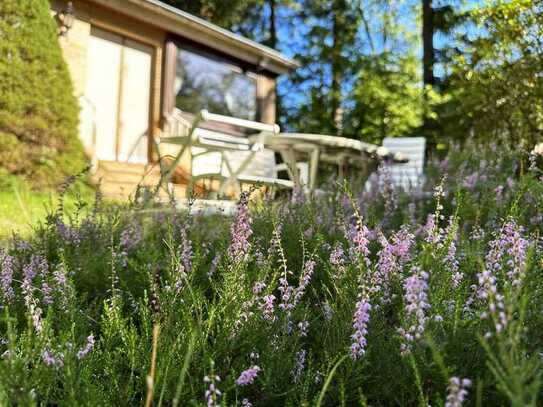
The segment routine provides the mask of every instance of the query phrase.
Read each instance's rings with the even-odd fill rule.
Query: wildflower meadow
[[[240,198],[235,216],[199,214],[139,199],[128,205],[105,205],[98,194],[93,205],[78,204],[73,211],[64,210],[61,202],[27,239],[15,236],[4,242],[0,255],[0,405],[124,406],[128,405],[183,406],[447,406],[540,406],[543,347],[542,209],[543,187],[539,166],[525,153],[494,146],[470,155],[475,147],[465,146],[429,163],[423,188],[402,191],[392,185],[385,165],[371,184],[330,180],[324,192],[313,198],[299,194],[263,198],[247,192]]]

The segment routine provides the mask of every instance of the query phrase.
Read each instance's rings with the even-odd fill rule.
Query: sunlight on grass
[[[25,236],[30,234],[35,226],[41,222],[45,221],[47,214],[54,210],[59,202],[60,194],[54,190],[39,192],[33,191],[22,181],[11,180],[7,185],[3,186],[0,190],[0,239],[4,239],[15,233]],[[91,202],[93,198],[94,193],[91,187],[80,182],[76,184],[64,198],[64,205],[69,210],[73,209],[78,201]]]

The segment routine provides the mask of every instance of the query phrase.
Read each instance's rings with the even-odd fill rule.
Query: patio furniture
[[[319,164],[323,162],[337,165],[339,169],[339,176],[343,178],[345,166],[356,167],[368,175],[371,168],[375,167],[378,160],[390,160],[396,162],[406,162],[407,158],[399,154],[392,153],[385,148],[377,146],[357,140],[337,136],[297,133],[285,133],[273,134],[264,132],[257,135],[249,136],[249,140],[255,143],[261,143],[266,147],[281,154],[283,160],[286,165],[289,176],[294,183],[299,186],[303,185],[298,168],[300,163],[309,162],[309,179],[307,187],[311,191],[315,190]]]
[[[383,146],[392,152],[402,154],[410,160],[404,163],[390,163],[389,168],[392,182],[395,186],[400,187],[407,191],[412,189],[421,187],[424,180],[424,168],[426,141],[425,137],[386,137],[383,141]]]
[[[199,180],[214,179],[219,181],[217,195],[224,195],[231,186],[239,196],[242,184],[260,184],[272,187],[290,189],[295,185],[292,181],[277,178],[275,158],[273,151],[265,149],[261,143],[252,141],[246,137],[224,133],[219,130],[202,127],[202,123],[216,122],[233,126],[241,129],[261,132],[265,131],[272,135],[279,132],[279,127],[275,124],[267,124],[215,114],[202,110],[192,123],[187,120],[176,108],[167,119],[167,123],[164,135],[160,140],[160,144],[179,145],[180,149],[177,155],[181,158],[186,151],[190,152],[191,166],[191,175],[187,193],[190,194],[194,186]]]

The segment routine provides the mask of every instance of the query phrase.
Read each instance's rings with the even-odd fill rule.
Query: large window
[[[254,74],[244,72],[236,66],[204,54],[179,48],[177,54],[176,72],[174,85],[175,99],[175,105],[180,109],[188,112],[195,113],[202,109],[206,109],[211,112],[251,120],[256,120],[256,79]]]

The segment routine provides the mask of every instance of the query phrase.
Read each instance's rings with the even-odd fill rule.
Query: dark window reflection
[[[251,120],[256,120],[256,80],[254,75],[244,73],[240,68],[222,61],[180,48],[177,55],[177,65],[175,83],[176,107],[185,111],[195,113],[202,109],[206,109],[211,112]]]

